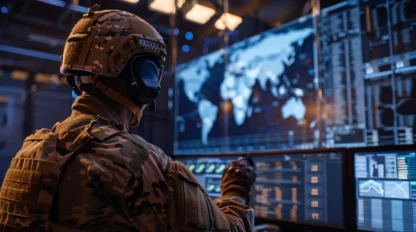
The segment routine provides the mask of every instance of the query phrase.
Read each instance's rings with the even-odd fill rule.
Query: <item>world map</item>
[[[177,83],[177,95],[176,124],[177,142],[182,143],[200,141],[200,145],[205,146],[210,145],[210,136],[218,138],[227,133],[238,135],[238,134],[268,129],[259,129],[263,127],[280,125],[284,120],[293,120],[296,126],[307,123],[311,126],[317,123],[314,119],[304,122],[307,111],[304,100],[310,94],[315,95],[317,81],[314,75],[313,56],[314,29],[311,24],[307,23],[302,28],[286,28],[282,30],[273,30],[235,44],[227,50],[227,54],[222,50],[209,54],[177,67],[176,79]],[[251,129],[253,123],[247,121],[258,121],[260,113],[264,118],[263,122],[254,122],[264,124]],[[228,62],[224,62],[226,56]]]

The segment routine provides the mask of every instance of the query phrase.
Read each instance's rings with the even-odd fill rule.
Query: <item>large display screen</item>
[[[257,177],[255,185],[253,189],[251,203],[257,217],[276,220],[283,220],[295,222],[313,223],[323,225],[329,225],[339,227],[343,227],[343,177],[342,173],[343,165],[343,152],[328,152],[287,154],[255,156],[253,158],[256,167]]]
[[[359,152],[354,155],[356,202],[357,213],[356,211],[357,228],[361,230],[382,231],[416,231],[416,150],[411,151],[369,152]]]
[[[227,51],[227,63],[224,59],[224,51],[218,51],[177,67],[176,80],[176,131],[175,152],[179,154],[194,153],[217,153],[221,151],[233,152],[264,149],[280,149],[294,147],[311,147],[317,143],[318,133],[317,129],[318,115],[317,107],[318,99],[318,83],[314,70],[314,30],[311,17],[306,17],[276,30],[272,30],[243,41],[232,46]]]
[[[201,57],[177,67],[176,83],[175,137],[174,154],[192,154],[259,151],[285,149],[305,149],[317,147],[346,147],[414,144],[416,140],[416,40],[412,39],[416,37],[416,2],[408,0],[397,1],[385,0],[359,0],[343,2],[322,10],[316,18],[308,16],[242,41],[227,48]]]

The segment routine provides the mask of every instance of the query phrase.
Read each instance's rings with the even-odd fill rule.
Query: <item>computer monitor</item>
[[[256,219],[277,220],[281,222],[300,224],[299,223],[325,227],[344,228],[344,207],[343,203],[344,175],[343,175],[345,152],[341,149],[326,149],[322,150],[296,151],[253,155],[253,160],[256,166],[257,178],[255,185],[252,191],[251,204],[255,211]]]
[[[220,195],[220,182],[222,177],[222,173],[225,168],[230,164],[232,160],[238,159],[239,156],[230,155],[214,156],[216,157],[208,156],[204,156],[193,155],[189,156],[179,156],[174,160],[184,163],[189,169],[197,178],[200,183],[206,190],[209,195],[212,199],[218,198]]]
[[[355,177],[354,178],[356,204],[356,225],[358,230],[385,231],[416,231],[416,147],[377,148],[354,151],[354,160],[353,164]]]

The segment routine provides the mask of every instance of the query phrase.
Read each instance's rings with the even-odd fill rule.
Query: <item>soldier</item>
[[[132,14],[117,10],[98,11],[98,5],[93,5],[74,27],[67,41],[62,59],[61,73],[68,76],[67,80],[80,95],[73,104],[71,116],[62,122],[58,122],[51,130],[41,129],[26,138],[21,149],[13,159],[2,186],[0,197],[0,231],[208,231],[253,231],[254,221],[253,209],[247,206],[250,189],[256,177],[251,165],[244,159],[235,160],[224,172],[221,184],[221,197],[212,201],[194,175],[181,163],[173,161],[158,148],[129,131],[128,127],[137,126],[146,105],[154,106],[154,100],[159,93],[164,59],[166,55],[165,44],[156,30],[144,20]]]

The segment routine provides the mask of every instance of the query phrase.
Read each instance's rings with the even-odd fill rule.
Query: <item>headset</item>
[[[133,56],[120,74],[121,77],[128,81],[127,90],[128,98],[137,105],[141,105],[150,104],[150,109],[154,110],[156,107],[155,99],[159,96],[161,88],[160,83],[162,79],[164,67],[160,58],[151,54],[139,54],[134,56]],[[80,80],[79,76],[67,76],[67,81],[73,89],[78,96],[82,93],[82,85],[85,85]],[[98,77],[100,78],[109,79],[104,77]]]
[[[127,88],[130,100],[132,100],[135,104],[139,105],[150,104],[150,109],[153,110],[156,108],[155,99],[159,96],[161,88],[160,83],[162,79],[164,67],[156,56],[147,54],[142,54],[132,57],[130,63],[130,71],[129,76],[130,84]]]

